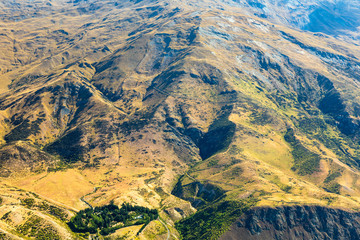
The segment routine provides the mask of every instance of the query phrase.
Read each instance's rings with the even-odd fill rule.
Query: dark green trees
[[[158,211],[155,209],[150,209],[145,207],[137,206],[133,206],[125,202],[120,208],[112,203],[106,206],[98,207],[93,208],[95,209],[88,208],[84,210],[79,211],[76,216],[73,217],[68,224],[72,231],[82,233],[87,233],[94,234],[98,232],[102,235],[106,235],[110,234],[123,227],[135,225],[147,224],[158,217]]]

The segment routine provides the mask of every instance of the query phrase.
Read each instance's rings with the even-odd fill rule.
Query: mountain
[[[317,238],[358,239],[358,231],[333,234],[346,226],[345,222],[358,221],[360,194],[359,174],[360,160],[359,136],[360,96],[360,52],[358,30],[360,21],[358,1],[233,1],[227,0],[177,1],[53,0],[23,1],[13,0],[0,2],[0,50],[0,178],[0,233],[3,238],[72,239],[90,238],[87,233],[74,233],[66,223],[82,209],[103,206],[110,203],[120,206],[125,202],[159,210],[160,218],[143,227],[139,225],[122,228],[111,234],[110,238],[168,239],[181,237],[185,239],[230,239],[242,232],[250,239],[285,238],[295,233],[276,229],[276,220],[261,217],[276,212],[283,222],[295,217],[285,211],[301,211],[304,216],[296,215],[293,226],[303,238],[322,232]],[[332,219],[333,226],[328,228],[315,222],[309,227],[299,224],[311,218]],[[243,223],[248,219],[258,219],[258,224],[250,227]]]
[[[359,5],[358,1],[342,1],[344,0],[326,1],[309,0],[303,1],[290,0],[276,1],[251,1],[253,0],[244,1],[238,0],[240,1],[228,1],[227,4],[245,9],[248,13],[273,22],[297,28],[303,30],[307,30],[313,32],[320,32],[330,35],[346,37],[348,40],[352,38],[358,39],[356,31],[359,26]]]

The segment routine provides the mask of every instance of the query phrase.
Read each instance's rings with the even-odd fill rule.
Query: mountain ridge
[[[321,34],[301,30],[306,24],[290,24],[291,19],[281,23],[270,15],[283,17],[274,9],[266,19],[260,12],[275,6],[269,1],[242,1],[177,1],[94,1],[38,1],[27,4],[14,0],[12,5],[1,5],[1,35],[6,36],[1,44],[4,54],[1,58],[0,130],[1,134],[0,165],[2,169],[1,184],[11,196],[11,186],[38,194],[76,209],[88,207],[80,200],[86,194],[88,202],[95,206],[101,206],[112,201],[117,204],[128,202],[163,210],[160,214],[176,236],[174,222],[195,212],[200,205],[210,205],[220,199],[207,198],[206,194],[219,190],[222,200],[229,201],[251,198],[258,199],[257,206],[303,205],[312,204],[358,210],[360,189],[358,184],[360,150],[358,146],[360,106],[358,102],[359,48],[354,30],[333,29]],[[6,231],[15,232],[27,220],[24,214],[24,221],[0,221]],[[10,200],[0,207],[16,215],[16,210],[10,208]],[[309,1],[299,10],[312,14],[307,8],[318,1]],[[183,190],[178,194],[174,194],[174,185]],[[287,4],[300,3],[290,0]]]

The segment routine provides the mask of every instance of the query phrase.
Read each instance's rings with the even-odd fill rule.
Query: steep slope
[[[358,239],[360,235],[359,230],[359,214],[339,210],[320,207],[305,206],[303,207],[279,207],[275,209],[268,208],[260,209],[255,209],[245,215],[231,226],[232,231],[224,234],[220,239],[239,239],[239,235],[243,239],[312,239],[315,235],[317,239]]]
[[[305,30],[337,36],[349,40],[358,40],[357,30],[360,25],[359,10],[360,5],[358,1],[348,1],[342,0],[330,1],[308,0],[304,1],[292,0],[275,1],[263,0],[224,0],[221,2],[234,7],[240,7],[248,14],[256,16],[279,24],[283,24]]]
[[[350,28],[322,26],[320,30],[312,27],[322,14],[313,16],[316,8],[337,9],[329,3],[286,1],[281,14],[277,11],[282,5],[270,2],[212,1],[91,1],[14,1],[0,5],[3,40],[0,44],[3,54],[0,61],[0,129],[1,145],[0,154],[1,182],[32,192],[72,208],[81,209],[87,207],[83,199],[96,207],[113,201],[117,204],[128,202],[162,209],[161,215],[169,225],[201,208],[219,200],[236,201],[257,198],[257,206],[300,205],[314,204],[358,210],[360,193],[359,176],[360,159],[358,146],[360,106],[359,98],[360,50],[359,45],[339,40],[345,36],[356,42],[356,36],[342,30],[355,31],[357,20],[353,20]],[[337,37],[302,31],[293,27],[326,33]],[[311,18],[303,20],[295,17],[304,12]],[[343,20],[350,12],[339,13]],[[298,13],[292,14],[291,9],[297,9]],[[269,15],[261,15],[260,10]]]
[[[0,233],[1,239],[22,239],[26,238],[37,239],[73,239],[76,237],[64,222],[74,214],[74,210],[70,210],[58,203],[46,200],[34,193],[30,193],[16,188],[7,186],[2,184],[0,188],[1,189],[0,212],[1,216],[0,223]]]

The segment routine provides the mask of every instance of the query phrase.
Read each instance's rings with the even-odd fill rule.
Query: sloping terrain
[[[286,1],[285,6],[269,2],[243,1],[43,1],[10,1],[0,4],[0,48],[3,53],[0,57],[0,150],[1,184],[27,192],[32,192],[70,211],[76,211],[91,206],[101,206],[112,201],[117,205],[125,202],[159,209],[171,237],[178,236],[174,223],[202,208],[221,201],[245,201],[251,198],[259,206],[304,205],[318,205],[359,211],[360,191],[359,175],[360,159],[359,137],[360,97],[360,51],[356,34],[358,21],[356,1],[348,2],[343,12],[331,11],[345,2],[330,3]],[[137,237],[147,239],[158,235],[165,236],[165,229],[159,221],[148,227]],[[3,232],[23,237],[33,233],[31,229],[18,229],[17,224],[4,222]],[[331,19],[339,24],[318,25],[325,11],[337,16]],[[60,238],[73,237],[69,229],[63,227]],[[35,209],[36,218],[48,220],[39,210]],[[305,14],[307,19],[292,18]],[[11,204],[5,202],[4,208],[9,209]],[[121,235],[118,231],[113,237]]]
[[[232,6],[244,8],[247,13],[265,19],[273,21],[271,22],[281,23],[287,25],[314,32],[318,32],[332,35],[345,37],[349,40],[354,37],[358,38],[356,30],[359,26],[359,3],[355,0],[343,0],[327,1],[307,0],[303,1],[295,0],[269,1],[271,0],[236,0],[222,1]]]
[[[359,228],[359,214],[338,210],[320,207],[306,206],[298,207],[279,207],[275,209],[269,208],[259,209],[255,209],[244,215],[241,220],[236,221],[231,227],[232,231],[226,233],[219,239],[239,239],[239,235],[243,239],[313,239],[315,235],[315,239],[358,239],[360,235]]]

